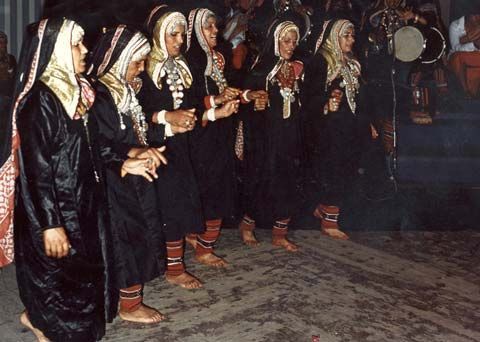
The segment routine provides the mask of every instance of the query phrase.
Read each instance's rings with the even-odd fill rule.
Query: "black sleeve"
[[[51,93],[39,91],[28,99],[19,115],[18,122],[21,140],[20,156],[22,165],[22,174],[28,181],[28,190],[41,230],[63,226],[63,221],[60,212],[55,189],[55,171],[57,167],[57,159],[55,155],[60,148],[62,141],[64,126],[60,120],[64,110],[59,101]]]
[[[148,117],[147,116],[148,128],[147,135],[147,139],[149,146],[155,147],[159,147],[163,145],[164,145],[165,137],[165,125],[153,123],[151,117],[149,121]]]
[[[204,111],[206,110],[203,99],[206,93],[202,84],[204,78],[196,73],[192,73],[194,79],[192,84],[190,88],[185,92],[184,105],[182,105],[182,108],[187,109],[195,108],[195,114],[197,118],[196,125],[201,125],[202,120]]]
[[[141,76],[143,83],[142,87],[140,91],[137,95],[137,97],[146,115],[147,122],[151,123],[153,114],[155,112],[163,109],[167,109],[167,105],[166,108],[159,108],[159,99],[157,96],[153,95],[159,91],[155,86],[153,82],[148,75],[144,72]]]
[[[157,124],[153,122],[153,114],[162,110],[168,110],[169,106],[165,105],[163,109],[162,106],[165,100],[158,95],[160,91],[155,86],[153,82],[148,75],[144,72],[141,76],[143,83],[141,90],[137,95],[137,98],[145,114],[147,122],[149,126],[147,136],[149,144],[155,147],[158,147],[164,144],[165,136],[165,125],[161,124]]]
[[[93,106],[90,110],[89,127],[91,134],[94,138],[100,152],[100,158],[105,167],[116,170],[119,172],[124,161],[129,158],[128,153],[132,147],[139,147],[124,143],[117,137],[120,126],[119,117],[116,108],[105,92],[97,91],[97,95]]]
[[[243,83],[243,89],[253,91],[262,90],[266,90],[266,74],[259,70],[254,69],[249,72],[245,79]],[[238,115],[239,120],[243,120],[248,118],[248,115],[251,115],[254,111],[254,101],[243,104],[242,105],[239,112],[239,117]]]

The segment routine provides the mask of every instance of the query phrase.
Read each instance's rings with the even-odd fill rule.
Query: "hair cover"
[[[92,57],[89,73],[105,84],[113,98],[119,112],[125,112],[134,94],[126,79],[128,67],[132,61],[139,61],[147,56],[150,51],[150,46],[145,36],[140,32],[131,30],[124,25],[120,25],[115,29],[105,32],[100,39],[95,47]]]
[[[187,30],[187,22],[185,16],[179,12],[170,12],[166,5],[160,5],[153,9],[147,19],[146,28],[152,42],[152,49],[147,60],[146,71],[158,89],[162,89],[162,79],[166,74],[164,68],[167,61],[171,58],[179,70],[181,79],[184,87],[188,89],[192,85],[193,78],[186,61],[182,55],[172,58],[168,53],[166,45],[165,36],[178,25],[183,25]]]
[[[315,54],[320,53],[325,59],[328,65],[326,87],[334,80],[340,76],[343,78],[343,83],[347,94],[347,98],[350,108],[354,114],[356,110],[355,97],[355,93],[358,89],[358,80],[360,76],[361,70],[360,64],[351,53],[345,54],[342,50],[340,44],[340,37],[344,36],[350,29],[354,29],[353,23],[344,19],[339,20],[334,20],[325,22],[323,29],[317,40]]]

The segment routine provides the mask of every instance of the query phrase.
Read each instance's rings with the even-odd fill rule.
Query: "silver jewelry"
[[[290,117],[291,111],[291,103],[295,102],[295,93],[289,88],[282,88],[280,89],[280,93],[282,96],[284,101],[283,102],[283,119],[286,119]]]
[[[143,109],[140,105],[133,89],[130,85],[127,85],[128,88],[129,104],[127,111],[124,113],[119,113],[120,119],[120,128],[125,131],[126,126],[123,120],[123,115],[126,115],[130,117],[133,123],[133,127],[139,141],[142,146],[148,146],[147,135],[148,125],[146,119]]]
[[[356,112],[356,96],[358,93],[360,86],[358,74],[357,67],[354,62],[348,61],[346,65],[341,68],[340,73],[342,77],[342,82],[341,80],[340,86],[345,89],[347,101],[353,114],[357,113]]]
[[[213,55],[213,65],[212,72],[210,76],[214,81],[219,89],[219,92],[222,93],[225,89],[228,86],[227,81],[222,70],[219,66],[219,58],[218,56],[215,52]]]
[[[175,110],[179,108],[183,102],[184,94],[183,92],[184,88],[182,79],[181,79],[179,70],[176,64],[173,59],[169,59],[166,64],[165,68],[167,76],[166,82],[172,94],[173,102],[173,109]]]

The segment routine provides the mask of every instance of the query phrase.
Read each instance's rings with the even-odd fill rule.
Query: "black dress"
[[[355,115],[350,108],[345,94],[337,112],[330,112],[324,115],[324,107],[334,89],[343,89],[340,85],[342,80],[338,78],[332,81],[330,85],[325,89],[328,65],[324,57],[318,52],[307,67],[305,74],[305,89],[309,89],[304,95],[304,107],[306,119],[306,135],[308,159],[309,189],[315,205],[321,203],[327,205],[341,206],[347,194],[352,191],[353,182],[358,175],[358,171],[361,154],[366,142],[369,142],[369,118],[364,115],[362,106],[364,102],[361,98],[361,91],[356,97],[357,109]]]
[[[290,218],[298,209],[301,198],[302,170],[304,154],[302,131],[302,120],[298,98],[291,105],[291,116],[287,119],[283,119],[283,98],[280,93],[278,84],[270,84],[268,91],[269,99],[269,105],[265,111],[254,112],[253,103],[248,105],[242,113],[244,125],[244,163],[245,171],[243,195],[245,214],[256,220],[270,225],[276,220]],[[272,68],[261,68],[260,70],[254,69],[246,81],[245,89],[265,89],[265,79]]]
[[[235,117],[230,117],[208,122],[204,127],[197,125],[190,135],[189,143],[192,163],[199,188],[204,218],[208,220],[223,218],[231,218],[234,214],[234,202],[236,191],[234,149]],[[194,82],[196,96],[199,104],[197,111],[202,114],[206,109],[203,101],[206,96],[219,94],[218,85],[209,77],[205,78],[203,71],[198,68],[191,68],[194,80],[205,80],[205,82]]]
[[[167,138],[164,143],[166,147],[165,155],[168,161],[168,165],[158,170],[159,179],[155,182],[160,199],[162,216],[166,241],[176,241],[182,239],[187,233],[200,233],[204,231],[204,221],[202,215],[199,192],[192,165],[189,147],[189,133],[183,133]],[[149,125],[156,125],[151,120],[155,112],[163,110],[172,111],[173,107],[172,96],[164,77],[162,90],[158,89],[147,74],[142,74],[143,85],[138,97],[141,105],[149,119]],[[184,91],[185,96],[183,100],[182,109],[196,108],[192,94],[192,88]]]
[[[120,117],[111,94],[103,83],[98,80],[95,84],[96,92],[96,98],[91,111],[91,120],[97,126],[102,147],[102,156],[107,167],[105,171],[111,224],[111,232],[114,251],[115,275],[115,283],[118,289],[121,289],[148,282],[162,274],[165,267],[165,248],[162,223],[155,185],[140,176],[128,175],[122,178],[119,171],[115,168],[108,167],[110,158],[109,150],[113,150],[123,160],[128,158],[127,154],[131,147],[142,147],[135,133],[132,119],[126,115],[122,115],[125,130],[120,128]],[[158,142],[163,141],[163,131],[158,127],[151,127],[149,134]]]
[[[33,325],[40,330],[52,341],[96,341],[104,335],[105,323],[105,310],[115,310],[116,300],[108,294],[106,282],[108,266],[106,246],[110,243],[106,237],[104,195],[102,184],[96,181],[94,170],[99,171],[99,165],[94,164],[96,148],[89,149],[88,139],[83,119],[71,120],[61,103],[51,90],[38,80],[18,116],[18,126],[22,141],[19,158],[21,172],[18,181],[18,200],[15,212],[15,257],[19,293]],[[43,231],[54,227],[64,227],[71,246],[69,255],[61,260],[46,256],[44,249]],[[120,171],[120,164],[112,161],[112,167]]]

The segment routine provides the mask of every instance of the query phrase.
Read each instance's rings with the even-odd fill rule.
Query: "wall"
[[[0,31],[4,31],[9,38],[9,52],[18,58],[22,42],[22,36],[26,25],[39,19],[43,6],[44,0],[0,0]]]

